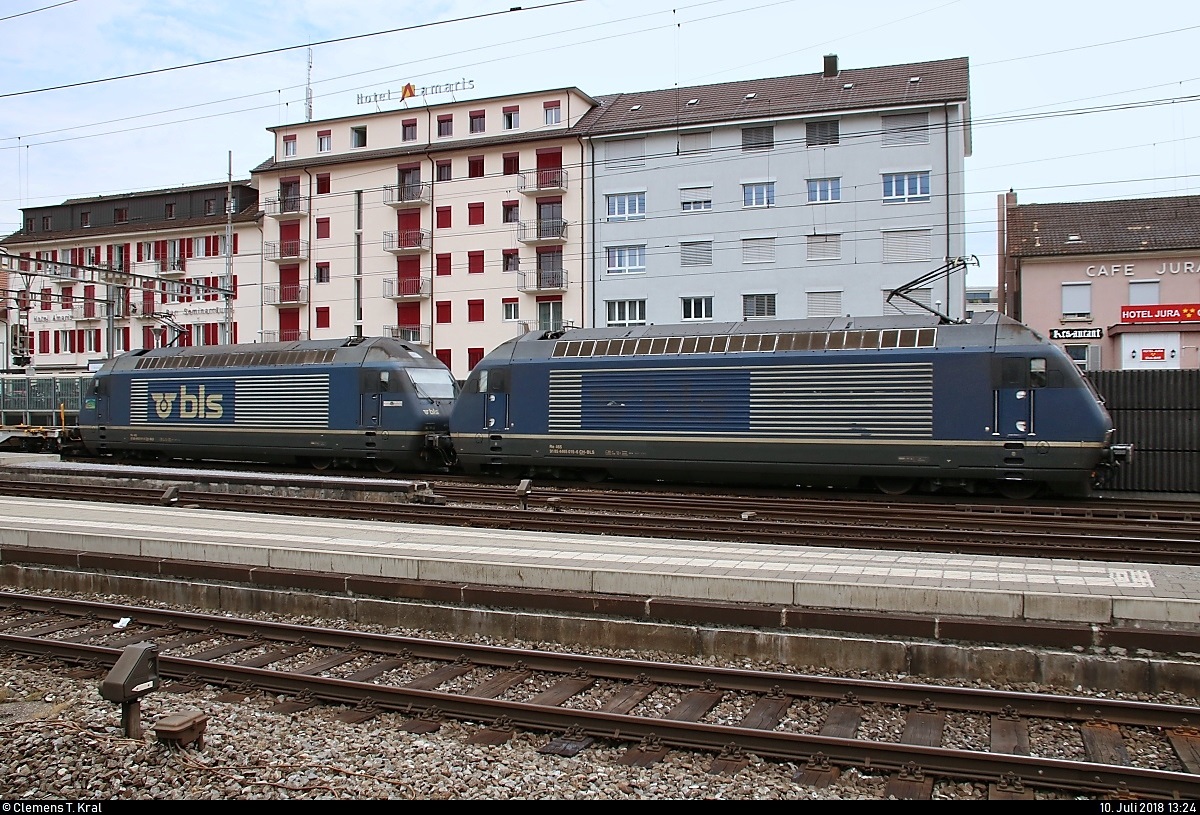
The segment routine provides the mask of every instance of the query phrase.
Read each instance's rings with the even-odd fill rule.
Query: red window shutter
[[[142,347],[147,349],[154,348],[153,337],[153,331],[151,326],[143,326],[143,330]]]
[[[182,239],[183,247],[184,251],[183,256],[187,258],[193,257],[194,248],[193,245],[193,241],[189,239]]]
[[[138,241],[137,245],[136,258],[136,262],[141,262],[144,260],[143,255],[143,243]]]
[[[122,344],[123,350],[130,350],[130,329],[128,326],[121,328]]]
[[[484,320],[484,300],[470,300],[468,303],[468,320],[472,322],[480,322]]]
[[[83,348],[85,347],[84,342],[84,335],[85,329],[80,329],[74,332],[72,347],[70,350],[74,353],[82,352]]]
[[[446,367],[450,368],[452,363],[451,361],[452,357],[450,349],[438,349],[435,351],[435,355]]]
[[[94,300],[95,296],[95,292],[96,288],[95,285],[84,285],[84,296],[85,300],[89,301]]]
[[[471,370],[484,358],[484,348],[468,348],[468,366]]]
[[[211,257],[216,254],[213,246],[214,240],[214,236],[205,236],[205,257]]]
[[[452,223],[450,207],[438,207],[436,210],[436,226],[439,228],[451,228]]]
[[[451,255],[448,253],[437,255],[435,262],[436,264],[436,274],[440,276],[451,275]]]
[[[58,332],[55,332],[53,338],[53,353],[57,354],[61,353],[60,346],[60,336]]]
[[[481,202],[477,203],[468,203],[468,221],[469,225],[482,225],[484,222],[484,203]]]
[[[450,301],[440,301],[435,305],[436,323],[450,323],[452,320],[452,306]]]
[[[237,288],[237,275],[232,275],[232,288],[233,296],[236,300]]]
[[[330,235],[330,218],[318,218],[316,224],[317,238],[328,238]]]
[[[232,254],[236,255],[238,252],[238,234],[234,232],[233,236],[232,249]]]
[[[468,274],[480,274],[484,272],[484,251],[472,251],[468,253]]]
[[[38,334],[38,340],[39,352],[44,354],[49,353],[50,343],[50,331],[40,331]]]

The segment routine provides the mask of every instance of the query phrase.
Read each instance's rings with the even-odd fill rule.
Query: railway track
[[[1200,734],[1195,707],[1106,698],[1005,691],[713,667],[480,645],[5,592],[0,593],[0,647],[33,661],[52,661],[94,679],[102,678],[130,644],[154,643],[165,691],[196,692],[208,685],[225,690],[219,700],[236,703],[264,693],[280,695],[273,712],[296,713],[320,705],[338,707],[338,719],[352,724],[392,713],[403,731],[428,734],[452,720],[473,726],[472,744],[502,744],[519,731],[540,734],[543,753],[571,757],[599,742],[626,746],[619,762],[651,767],[675,749],[711,754],[710,772],[737,773],[751,755],[796,766],[793,782],[820,788],[851,766],[889,774],[886,796],[926,800],[940,781],[985,783],[994,799],[1031,799],[1038,794],[1164,800],[1200,798]],[[982,743],[967,724],[982,725],[990,737]],[[1130,757],[1158,755],[1151,767]]]
[[[1163,504],[1153,509],[1104,506],[1027,506],[1019,508],[987,503],[933,503],[794,497],[765,494],[716,495],[700,492],[644,492],[531,486],[523,493],[506,486],[434,482],[431,492],[396,491],[394,481],[375,481],[369,496],[350,499],[288,495],[286,475],[238,476],[244,491],[215,491],[199,487],[175,489],[171,503],[201,508],[308,516],[601,535],[639,536],[869,549],[905,549],[960,554],[1041,557],[1068,556],[1079,559],[1187,565],[1200,564],[1200,513],[1193,503]],[[72,489],[71,498],[156,505],[165,502],[161,483],[145,487],[117,477],[90,475],[92,487]],[[63,498],[63,484],[15,471],[0,474],[0,488],[12,496]]]

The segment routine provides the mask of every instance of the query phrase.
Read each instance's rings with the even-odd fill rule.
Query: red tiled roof
[[[1069,203],[1014,205],[1007,208],[1007,243],[1009,255],[1016,257],[1054,256],[1110,252],[1128,252],[1200,249],[1200,195]]]

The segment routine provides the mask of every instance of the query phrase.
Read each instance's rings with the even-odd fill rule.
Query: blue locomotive
[[[1064,352],[1024,325],[994,312],[976,323],[950,324],[922,315],[647,326],[532,332],[503,344],[486,356],[465,381],[450,418],[450,436],[458,463],[466,472],[582,478],[873,487],[890,494],[951,488],[1025,498],[1047,487],[1064,495],[1082,495],[1103,482],[1110,470],[1131,454],[1130,446],[1114,444],[1114,426],[1099,396]]]
[[[218,460],[309,464],[317,469],[364,464],[385,473],[396,469],[427,470],[445,465],[437,446],[427,441],[447,432],[449,412],[457,393],[457,383],[446,365],[421,347],[388,337],[253,344],[163,348],[133,351],[106,361],[93,376],[77,419],[82,446],[94,455],[134,458]]]

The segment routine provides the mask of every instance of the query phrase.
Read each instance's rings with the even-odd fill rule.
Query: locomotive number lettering
[[[595,456],[597,452],[593,449],[580,448],[576,449],[567,448],[559,444],[550,444],[547,452],[551,455],[591,456]]]
[[[171,418],[177,399],[179,407],[179,419],[220,419],[224,415],[222,394],[206,394],[205,386],[199,385],[197,394],[189,393],[187,385],[181,385],[178,393],[149,393],[154,402],[155,412],[160,419]]]

